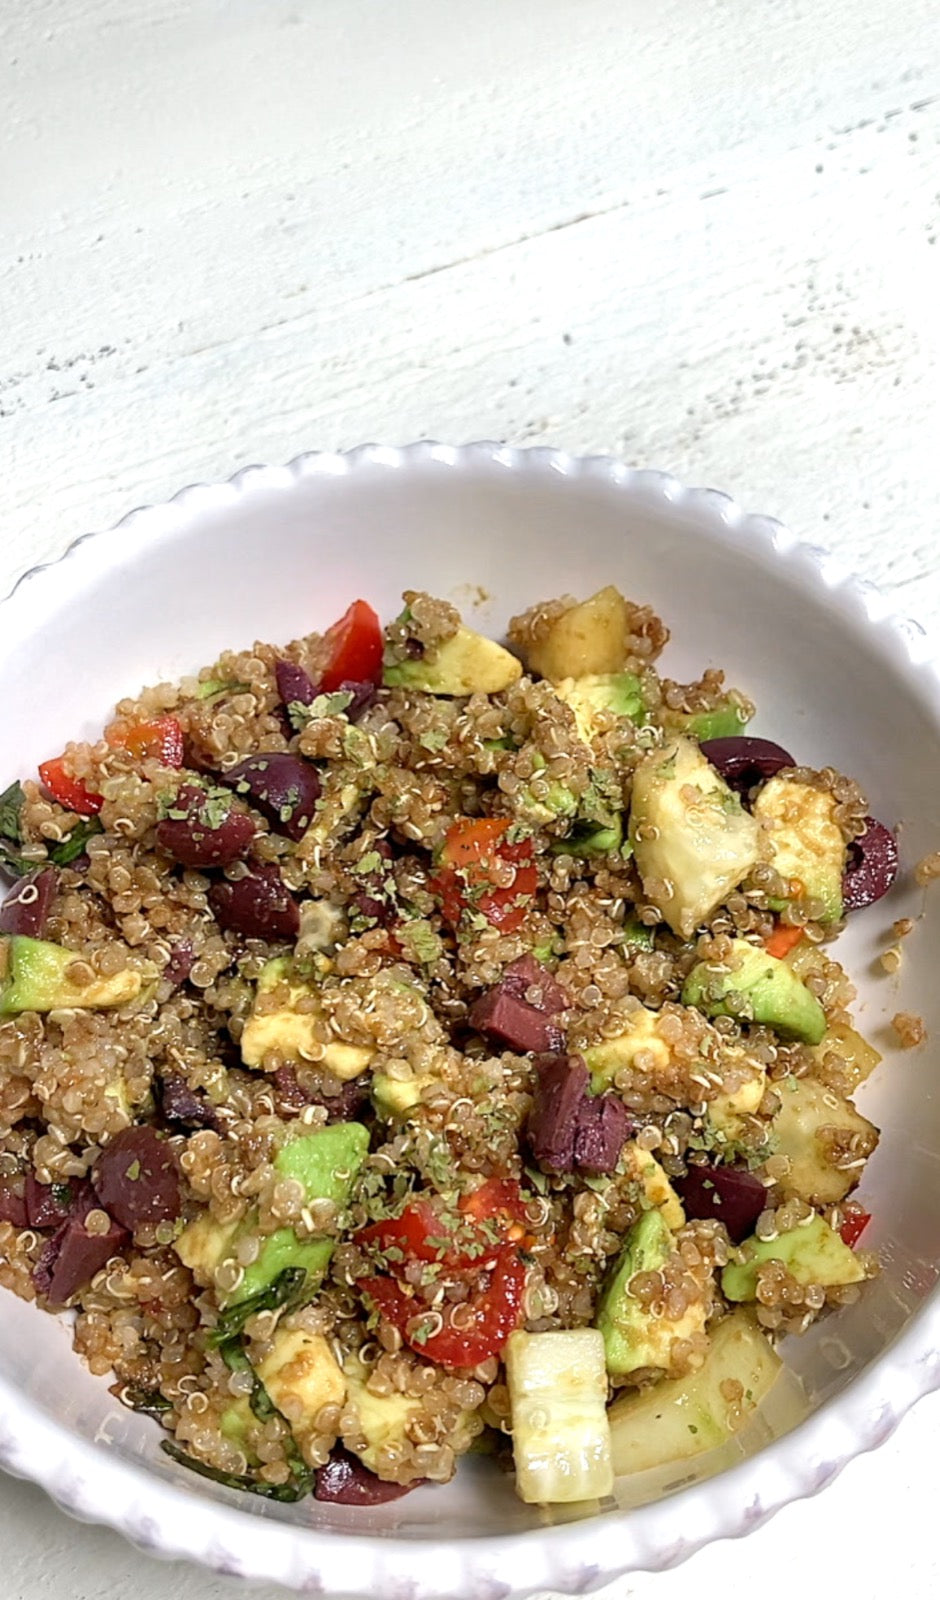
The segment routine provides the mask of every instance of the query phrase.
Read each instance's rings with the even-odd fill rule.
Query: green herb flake
[[[134,1182],[138,1181],[141,1175],[141,1164],[139,1159],[135,1159],[126,1170],[125,1176],[129,1181]]]
[[[419,735],[419,744],[425,749],[431,752],[437,752],[444,748],[448,741],[449,735],[445,729],[429,729]]]

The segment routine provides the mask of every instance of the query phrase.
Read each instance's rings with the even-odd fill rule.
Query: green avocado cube
[[[820,1002],[785,962],[768,954],[763,948],[741,940],[732,940],[733,966],[729,971],[715,972],[705,961],[693,965],[682,989],[682,1003],[699,1008],[706,1016],[737,1015],[771,1027],[783,1037],[795,1039],[811,1045],[818,1045],[826,1032],[826,1016]]]
[[[781,1262],[800,1285],[818,1284],[827,1287],[843,1286],[862,1281],[865,1273],[855,1254],[821,1216],[814,1214],[808,1222],[767,1240],[750,1237],[740,1247],[741,1260],[724,1267],[721,1279],[722,1290],[727,1299],[735,1303],[756,1299],[758,1266],[772,1260]]]
[[[504,647],[464,626],[460,626],[454,635],[420,657],[386,666],[382,679],[386,686],[423,691],[440,696],[465,696],[475,693],[497,693],[510,687],[522,674],[521,662]]]
[[[140,971],[128,969],[106,977],[94,975],[88,983],[76,983],[67,970],[82,957],[76,953],[51,942],[22,935],[13,935],[0,942],[0,948],[5,949],[7,964],[5,980],[0,987],[0,1014],[11,1015],[28,1011],[45,1012],[62,1009],[101,1009],[118,1007],[136,998],[142,990],[143,980]]]

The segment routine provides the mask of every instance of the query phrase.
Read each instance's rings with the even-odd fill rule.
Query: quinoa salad
[[[669,631],[652,609],[609,586],[587,599],[544,600],[510,622],[507,647],[469,628],[450,603],[413,590],[388,626],[360,599],[325,634],[225,653],[197,675],[121,701],[97,743],[72,743],[0,795],[0,1283],[50,1312],[71,1311],[76,1352],[123,1403],[152,1416],[166,1452],[204,1476],[258,1495],[368,1506],[452,1477],[462,1454],[487,1451],[529,1504],[598,1500],[621,1474],[680,1461],[727,1441],[759,1406],[780,1372],[779,1341],[862,1295],[878,1261],[865,1247],[864,1169],[879,1137],[852,1098],[880,1058],[852,1023],[853,984],[831,952],[846,919],[885,894],[897,873],[895,836],[869,813],[857,780],[745,732],[755,705],[711,666],[696,683],[673,682],[658,665]]]

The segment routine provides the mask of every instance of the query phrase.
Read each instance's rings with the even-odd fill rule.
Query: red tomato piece
[[[383,659],[383,640],[381,627],[377,614],[365,601],[360,599],[353,602],[343,616],[327,631],[325,638],[329,648],[327,665],[319,681],[318,692],[329,693],[338,689],[343,683],[381,683]]]
[[[463,911],[471,907],[480,911],[492,925],[509,932],[518,927],[537,888],[538,875],[530,839],[506,843],[504,837],[511,825],[506,818],[459,818],[448,831],[441,853],[441,868],[429,881],[431,889],[440,897],[443,916],[455,927]],[[491,869],[494,858],[515,868],[511,885],[493,884]]]
[[[63,756],[40,763],[38,771],[42,784],[55,801],[66,809],[82,816],[97,815],[103,804],[103,797],[90,791],[82,782],[65,771]]]
[[[445,1236],[442,1223],[428,1200],[420,1198],[407,1205],[398,1217],[384,1219],[359,1230],[354,1238],[358,1245],[375,1245],[383,1253],[391,1247],[402,1252],[405,1257],[430,1262],[440,1262],[447,1254],[447,1247],[440,1242]]]
[[[461,1198],[458,1208],[462,1215],[477,1222],[493,1221],[499,1225],[508,1239],[517,1242],[525,1237],[528,1225],[524,1199],[518,1184],[512,1179],[491,1177],[476,1189]]]
[[[863,1211],[853,1213],[846,1218],[840,1230],[840,1236],[843,1242],[851,1248],[855,1246],[871,1220],[871,1215]]]
[[[445,1367],[469,1368],[500,1354],[511,1332],[517,1327],[521,1317],[525,1280],[525,1267],[514,1246],[504,1245],[497,1248],[489,1258],[493,1265],[487,1281],[462,1304],[460,1326],[445,1325],[437,1331],[427,1331],[437,1320],[433,1312],[425,1309],[394,1278],[377,1276],[360,1280],[358,1286],[384,1318],[397,1328],[405,1342],[418,1353]]]
[[[114,748],[124,749],[140,760],[151,758],[158,759],[164,766],[178,769],[183,766],[184,750],[184,735],[179,721],[171,715],[162,715],[153,719],[132,723],[114,723],[106,732],[107,742]]]

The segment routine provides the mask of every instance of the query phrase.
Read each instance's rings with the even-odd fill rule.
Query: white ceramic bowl
[[[595,1513],[542,1514],[521,1505],[489,1462],[465,1461],[453,1483],[369,1512],[306,1503],[285,1508],[215,1487],[175,1466],[159,1451],[159,1429],[120,1407],[71,1352],[68,1326],[6,1295],[0,1325],[0,1462],[43,1486],[67,1512],[111,1525],[154,1554],[191,1557],[215,1569],[333,1595],[495,1600],[541,1588],[582,1593],[625,1571],[672,1566],[706,1541],[747,1532],[784,1503],[819,1489],[853,1456],[885,1439],[914,1398],[940,1384],[940,1307],[932,1294],[940,1255],[940,1213],[931,1202],[940,1154],[940,1103],[921,1053],[892,1050],[886,1022],[900,1008],[924,1013],[935,1037],[940,1030],[936,907],[908,940],[898,978],[873,975],[890,920],[924,909],[909,868],[940,841],[940,690],[918,629],[888,619],[881,600],[769,519],[746,516],[726,497],[604,460],[480,445],[459,449],[425,445],[303,457],[284,469],[251,468],[226,485],[187,489],[166,506],[136,512],[112,531],[80,541],[62,561],[27,576],[0,612],[0,699],[5,711],[0,781],[29,770],[68,738],[95,734],[118,696],[208,663],[223,646],[291,638],[330,621],[359,593],[391,615],[405,586],[454,598],[476,626],[499,633],[510,614],[537,598],[568,591],[585,595],[608,581],[657,608],[674,631],[665,661],[679,679],[716,664],[759,703],[755,731],[778,739],[808,764],[830,762],[862,779],[874,813],[899,829],[905,875],[888,901],[855,916],[839,947],[860,988],[862,1026],[886,1054],[859,1103],[885,1130],[863,1190],[875,1218],[866,1241],[881,1250],[885,1270],[854,1307],[785,1347],[814,1408],[807,1422],[716,1476],[675,1474],[669,1496],[628,1512],[654,1486],[627,1484]]]

